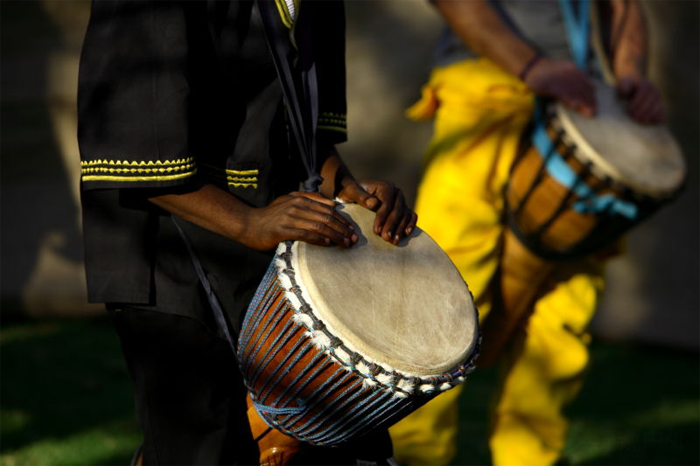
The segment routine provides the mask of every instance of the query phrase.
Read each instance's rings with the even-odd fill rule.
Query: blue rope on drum
[[[547,173],[563,186],[573,191],[580,199],[573,204],[573,209],[582,214],[609,212],[623,216],[634,221],[639,215],[638,208],[635,204],[622,200],[610,194],[599,196],[584,183],[579,183],[579,176],[570,167],[557,151],[547,131],[541,112],[541,102],[537,102],[532,135],[532,141],[538,152],[543,158]]]
[[[253,378],[249,380],[250,385],[258,383],[260,393],[252,403],[267,423],[299,438],[315,443],[336,443],[352,436],[357,432],[376,425],[376,420],[391,412],[396,405],[404,400],[377,388],[368,390],[364,385],[364,381],[348,369],[339,366],[327,355],[321,352],[315,354],[309,362],[270,404],[268,399],[274,388],[289,372],[282,367],[295,367],[303,357],[316,348],[310,338],[298,338],[299,330],[291,318],[279,333],[263,352],[261,342],[266,342],[273,330],[279,325],[286,311],[286,306],[278,305],[266,313],[250,312],[246,317],[248,324],[241,340],[246,345],[242,361],[259,361],[253,366],[242,362],[242,369],[250,374],[252,369]],[[253,301],[254,306],[269,306],[284,290],[277,281],[276,270],[271,267]],[[330,367],[336,368],[331,375],[309,394],[304,401],[299,396],[317,376]],[[287,347],[296,334],[298,339],[287,352],[271,373],[264,372],[282,349]],[[354,406],[352,410],[340,417],[330,415]],[[302,418],[308,412],[314,412],[309,419]],[[327,402],[333,394],[334,401]],[[303,421],[299,427],[295,425]]]
[[[290,258],[291,243],[287,243],[287,251],[276,255],[262,280],[244,320],[239,349],[239,363],[256,410],[268,425],[296,438],[318,445],[334,445],[372,429],[398,413],[409,410],[414,402],[410,396],[433,396],[418,389],[419,384],[427,384],[437,388],[438,383],[453,383],[453,376],[446,374],[440,377],[421,379],[411,379],[364,359],[329,332],[324,323],[316,318],[295,280]],[[474,354],[455,372],[454,377],[462,376],[473,367],[472,358],[479,352],[476,348]],[[286,290],[281,283],[277,273],[288,274],[292,286]],[[289,301],[288,293],[294,293],[301,304],[298,309]],[[410,385],[399,385],[402,376]],[[360,371],[360,362],[367,365]],[[377,379],[378,374],[390,377]],[[298,320],[291,312],[304,318]],[[286,268],[280,263],[280,259],[284,260]]]

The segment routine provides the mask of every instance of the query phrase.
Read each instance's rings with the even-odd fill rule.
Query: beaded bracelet
[[[535,54],[524,66],[518,75],[518,78],[523,81],[524,81],[531,70],[536,63],[539,62],[542,57],[543,56],[539,54]]]

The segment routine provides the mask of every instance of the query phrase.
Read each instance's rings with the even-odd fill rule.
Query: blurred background
[[[118,343],[100,307],[85,304],[78,192],[79,166],[76,137],[75,103],[80,45],[89,15],[89,0],[1,0],[0,102],[1,120],[0,212],[1,310],[0,465],[126,464],[140,440],[132,408],[130,383]],[[608,265],[608,289],[593,324],[592,363],[587,383],[569,413],[573,422],[566,456],[572,464],[700,464],[700,230],[699,137],[700,70],[700,1],[644,1],[651,30],[651,77],[661,88],[670,107],[670,126],[683,148],[688,162],[688,183],[681,197],[629,234],[627,253]],[[392,179],[413,201],[422,170],[422,155],[431,133],[431,124],[407,121],[402,112],[420,96],[420,86],[427,80],[442,21],[428,3],[421,0],[350,0],[345,4],[348,21],[348,121],[350,140],[340,150],[355,175]],[[460,406],[460,452],[454,464],[487,464],[486,409],[496,373],[477,370]]]

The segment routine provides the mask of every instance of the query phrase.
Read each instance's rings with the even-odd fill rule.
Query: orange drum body
[[[598,113],[594,118],[587,118],[560,104],[547,104],[544,116],[536,119],[532,139],[514,165],[506,196],[510,227],[515,235],[532,251],[541,257],[554,260],[580,257],[597,251],[614,241],[624,232],[650,215],[679,192],[685,177],[685,165],[679,146],[665,127],[642,125],[630,120],[612,88],[601,82],[596,82]]]
[[[372,233],[373,213],[353,203],[338,207],[353,223],[360,239],[356,245],[347,249],[315,246],[299,242],[282,243],[248,310],[239,340],[238,358],[253,405],[259,415],[269,426],[295,438],[316,445],[336,445],[397,421],[441,392],[461,383],[473,368],[473,360],[478,352],[478,320],[471,296],[459,273],[448,258],[427,235],[418,229],[397,246],[390,245]]]
[[[524,139],[520,155],[514,164],[506,191],[506,208],[509,226],[504,235],[497,301],[483,326],[484,340],[480,364],[486,366],[495,363],[517,328],[523,325],[531,313],[541,285],[554,268],[556,261],[575,259],[599,251],[618,239],[620,235],[650,215],[679,192],[685,177],[685,165],[679,147],[666,128],[659,126],[643,126],[630,120],[612,88],[601,82],[595,82],[598,112],[594,118],[584,117],[560,104],[547,104],[542,115],[536,115],[531,140]]]

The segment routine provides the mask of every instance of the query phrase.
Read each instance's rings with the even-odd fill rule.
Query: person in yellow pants
[[[427,150],[426,168],[415,203],[420,225],[449,254],[473,293],[482,320],[488,316],[492,300],[491,282],[498,269],[504,228],[504,189],[524,130],[532,116],[535,93],[558,99],[587,115],[595,114],[595,99],[584,75],[565,57],[545,58],[504,23],[491,2],[475,0],[462,1],[436,0],[435,5],[462,41],[472,45],[482,57],[473,56],[435,68],[419,102],[408,110],[408,117],[418,120],[434,118],[434,134]],[[502,376],[492,405],[489,445],[494,465],[551,465],[558,460],[564,447],[568,423],[561,411],[578,393],[588,361],[588,325],[604,286],[601,260],[593,258],[559,266],[542,286],[531,318],[519,328],[502,360]],[[397,461],[410,465],[443,465],[455,457],[457,442],[457,401],[465,386],[444,393],[390,429]],[[659,95],[648,98],[655,104],[638,114],[638,120],[656,121],[663,118],[663,107],[656,107]],[[523,16],[542,14],[541,8],[557,8],[557,2],[536,2],[540,12],[510,10],[525,22],[534,20]],[[642,79],[620,66],[615,70],[621,81]],[[639,10],[632,9],[625,14],[634,21]],[[630,114],[639,110],[630,104]]]
[[[457,63],[434,71],[423,97],[409,112],[416,119],[435,117],[435,134],[428,150],[430,161],[419,190],[416,208],[421,226],[449,255],[467,282],[473,294],[482,319],[488,315],[491,301],[489,286],[498,266],[504,203],[502,194],[523,128],[530,118],[533,105],[533,94],[522,82],[485,58]],[[510,355],[510,369],[503,380],[493,418],[491,444],[495,464],[542,464],[542,457],[556,459],[564,443],[566,423],[560,412],[562,405],[577,392],[587,360],[586,346],[588,339],[585,329],[595,307],[596,298],[603,285],[598,268],[589,265],[576,272],[569,267],[556,273],[561,282],[550,284],[551,289],[539,302],[527,328],[519,336],[523,341],[516,353]],[[456,403],[462,390],[461,386],[442,395],[390,429],[398,462],[406,464],[446,464],[455,455],[457,428]]]

